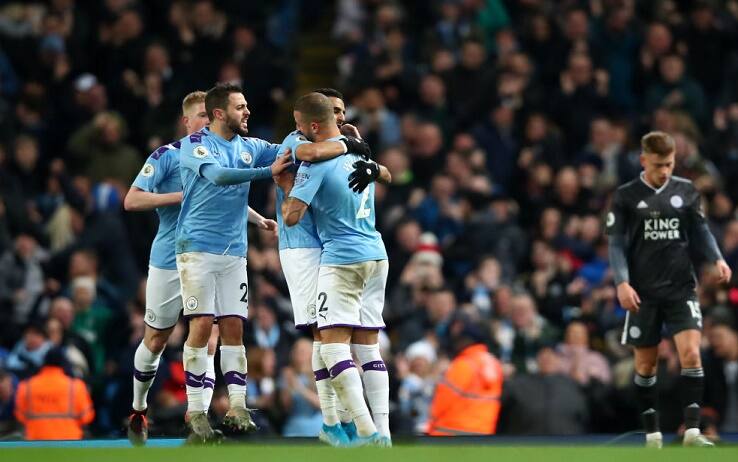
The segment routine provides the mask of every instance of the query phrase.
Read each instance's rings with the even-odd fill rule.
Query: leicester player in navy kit
[[[659,427],[656,379],[658,348],[664,323],[675,340],[681,367],[680,384],[685,424],[684,445],[689,446],[713,446],[699,431],[699,421],[704,382],[700,353],[702,318],[696,295],[696,273],[691,256],[698,255],[714,267],[721,283],[730,281],[731,273],[708,227],[701,209],[701,198],[691,181],[672,175],[675,162],[675,144],[672,137],[662,132],[650,132],[642,138],[641,163],[644,169],[639,178],[623,185],[616,191],[606,221],[609,238],[609,255],[620,304],[628,311],[621,341],[634,347],[636,389],[638,405],[646,431],[646,446],[660,448],[663,444]]]

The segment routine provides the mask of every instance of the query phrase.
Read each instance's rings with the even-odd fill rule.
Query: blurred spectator
[[[48,254],[38,244],[30,235],[20,234],[15,238],[15,247],[13,251],[7,251],[0,256],[0,310],[4,319],[4,324],[8,326],[22,326],[28,322],[41,301],[40,298],[45,288],[44,274],[41,266]],[[6,334],[12,338],[12,332]]]
[[[500,419],[501,432],[506,434],[525,435],[571,435],[582,434],[587,431],[588,413],[586,398],[579,386],[573,379],[561,373],[560,359],[551,348],[545,347],[537,353],[537,373],[516,375],[505,384],[503,396],[503,414]]]
[[[511,318],[514,335],[510,338],[498,338],[498,342],[502,343],[501,348],[511,348],[511,361],[518,373],[535,372],[538,366],[536,359],[538,352],[541,348],[551,346],[557,337],[558,333],[543,317],[539,315],[533,298],[525,293],[513,297],[511,301]]]
[[[425,340],[420,340],[410,345],[405,352],[405,357],[409,364],[408,374],[402,380],[398,393],[400,412],[404,419],[408,420],[412,427],[411,431],[417,434],[424,434],[428,431],[429,413],[436,385],[437,378],[434,372],[436,359],[435,346]]]
[[[675,53],[662,57],[659,61],[659,82],[651,84],[647,89],[645,97],[647,110],[652,111],[659,107],[665,107],[671,109],[678,109],[687,111],[696,120],[700,123],[704,123],[706,115],[706,102],[702,88],[694,81],[686,75],[684,59]]]
[[[114,181],[117,186],[124,188],[129,184],[139,171],[141,158],[138,152],[131,146],[125,143],[127,132],[126,124],[119,114],[112,112],[104,112],[95,116],[92,123],[86,125],[72,135],[68,147],[73,156],[76,166],[94,181]]]
[[[44,358],[46,354],[50,349],[52,345],[48,340],[45,333],[44,328],[40,323],[28,323],[23,330],[22,338],[16,344],[11,351],[6,360],[5,365],[6,369],[12,372],[17,376],[21,378],[25,378],[36,373],[39,368],[43,365]]]
[[[557,352],[560,358],[561,371],[569,376],[580,384],[586,386],[590,381],[595,380],[603,384],[609,384],[611,380],[610,366],[604,356],[600,353],[590,349],[589,334],[584,323],[575,321],[570,323],[566,328],[564,342],[557,347]]]
[[[323,420],[320,410],[320,404],[315,385],[311,360],[312,350],[312,342],[305,338],[300,338],[293,344],[290,363],[282,372],[280,382],[280,401],[287,415],[285,424],[282,432],[284,436],[317,436],[321,428]]]
[[[90,346],[92,353],[92,361],[90,365],[93,371],[98,374],[104,370],[106,355],[109,328],[112,314],[109,308],[101,303],[97,296],[94,279],[86,276],[80,276],[72,280],[71,285],[72,300],[75,312],[72,330],[86,341]]]
[[[709,348],[704,368],[706,373],[705,406],[705,411],[712,413],[720,432],[738,432],[738,334],[730,326],[723,324],[718,324],[710,328],[708,334]]]

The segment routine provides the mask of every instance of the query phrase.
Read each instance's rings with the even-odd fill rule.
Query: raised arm
[[[347,137],[337,141],[326,141],[314,143],[304,143],[299,145],[296,149],[295,154],[297,159],[310,162],[318,162],[334,158],[349,152],[361,155],[367,158],[371,158],[371,151],[367,143],[360,139],[352,137]]]

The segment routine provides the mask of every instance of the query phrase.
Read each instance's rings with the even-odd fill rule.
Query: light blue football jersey
[[[160,147],[151,154],[132,184],[144,191],[152,193],[182,192],[182,184],[179,167],[180,141],[173,143]],[[179,204],[165,207],[155,208],[159,218],[158,230],[151,247],[150,258],[149,262],[151,266],[161,269],[171,270],[176,269],[175,252],[175,232],[180,209]]]
[[[279,236],[279,249],[310,248],[321,248],[321,242],[319,238],[313,218],[311,209],[308,209],[299,223],[291,227],[285,226],[281,211],[281,206],[284,199],[284,194],[281,188],[277,188],[276,195],[276,216],[278,224]],[[298,146],[309,142],[300,131],[294,131],[286,136],[281,145],[280,156],[288,149],[290,149],[293,160],[297,166],[301,163],[296,158],[296,151]]]
[[[247,252],[247,211],[250,182],[234,185],[218,186],[201,176],[201,166],[212,164],[227,168],[250,168],[265,167],[273,164],[281,145],[273,144],[257,138],[235,136],[230,140],[226,140],[213,133],[207,127],[181,139],[180,154],[180,170],[183,187],[183,200],[176,230],[176,253],[198,252],[245,257]]]
[[[353,163],[362,158],[358,155],[347,154],[333,159],[317,163],[303,162],[298,170],[290,197],[298,199],[312,207],[314,220],[323,248],[321,256],[321,265],[345,265],[367,261],[388,259],[380,233],[375,228],[374,194],[375,186],[373,182],[361,193],[355,193],[348,186],[348,177],[353,170]]]

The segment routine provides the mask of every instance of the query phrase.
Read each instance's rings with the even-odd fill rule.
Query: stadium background
[[[143,297],[149,247],[157,226],[155,214],[124,213],[120,201],[149,151],[183,135],[178,123],[179,102],[188,91],[210,88],[216,80],[242,83],[251,111],[250,134],[277,142],[292,128],[291,105],[295,97],[317,87],[334,86],[346,94],[347,119],[355,123],[396,180],[388,187],[377,186],[378,223],[390,255],[391,270],[385,312],[388,328],[382,344],[392,383],[392,424],[396,436],[421,431],[435,383],[447,362],[446,326],[453,313],[460,310],[477,319],[491,349],[505,363],[506,378],[500,434],[570,434],[625,432],[639,427],[632,399],[632,359],[618,343],[624,312],[617,305],[608,267],[601,220],[614,186],[638,175],[638,138],[649,129],[665,130],[677,138],[677,174],[692,179],[703,193],[710,224],[732,269],[738,268],[738,12],[738,1],[656,1],[446,0],[425,2],[368,0],[194,1],[0,1],[0,432],[11,437],[20,429],[13,418],[13,394],[18,381],[34,373],[51,344],[65,345],[72,372],[89,383],[97,413],[90,436],[120,436],[130,407],[133,353],[143,334]],[[294,401],[294,376],[312,377],[308,349],[291,326],[291,311],[274,239],[250,228],[250,320],[246,335],[249,364],[249,400],[265,433],[279,434],[290,428],[317,432],[318,409]],[[738,339],[735,328],[738,287],[718,287],[701,271],[700,301],[705,318],[705,417],[708,431],[738,432]],[[184,328],[179,326],[172,338],[149,401],[155,434],[179,435],[186,402],[181,357]],[[663,341],[659,376],[664,430],[676,431],[681,413],[675,387],[679,369],[672,342]],[[266,216],[274,217],[273,184],[254,183],[249,204]],[[214,415],[222,416],[228,405],[222,389],[214,396]]]

